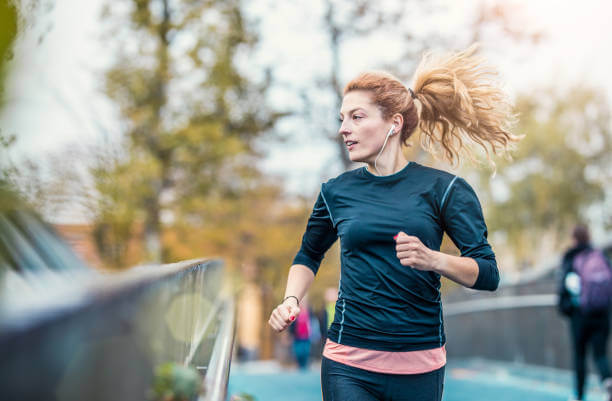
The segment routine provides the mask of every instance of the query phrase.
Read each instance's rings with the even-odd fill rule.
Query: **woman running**
[[[455,163],[464,154],[473,157],[465,142],[474,142],[484,149],[491,164],[489,153],[505,154],[520,138],[507,131],[513,116],[506,95],[495,82],[496,73],[475,56],[475,46],[441,59],[426,54],[416,71],[412,87],[408,88],[392,75],[381,72],[365,72],[346,84],[340,115],[340,131],[352,161],[367,163],[364,167],[346,172],[322,185],[299,250],[290,269],[284,300],[271,314],[269,324],[278,332],[287,328],[299,313],[300,303],[312,283],[325,253],[338,237],[341,241],[341,274],[334,318],[324,349],[321,370],[322,393],[324,401],[351,400],[382,400],[441,401],[446,355],[440,287],[441,276],[473,289],[494,291],[498,286],[499,276],[495,255],[487,241],[487,229],[479,201],[474,191],[463,178],[405,159],[402,149],[418,126],[421,132],[421,146],[433,153],[440,149],[448,161]],[[461,251],[461,257],[439,252],[444,231]]]

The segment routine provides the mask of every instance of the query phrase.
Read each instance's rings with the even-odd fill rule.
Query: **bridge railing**
[[[122,273],[105,274],[95,273],[74,275],[70,284],[63,283],[60,291],[41,291],[39,301],[35,303],[22,303],[20,307],[6,308],[0,316],[0,387],[3,399],[36,400],[50,399],[65,400],[143,400],[193,398],[209,401],[225,400],[234,335],[234,303],[222,290],[224,271],[222,262],[217,260],[193,260],[174,264],[136,267]]]

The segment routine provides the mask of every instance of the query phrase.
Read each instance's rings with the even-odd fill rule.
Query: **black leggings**
[[[323,399],[325,401],[441,401],[442,397],[445,367],[431,372],[420,374],[387,374],[369,371],[345,365],[323,357],[321,368],[321,379]]]
[[[600,315],[596,315],[586,316],[577,312],[571,318],[572,337],[574,350],[574,366],[576,378],[576,395],[579,400],[583,399],[586,375],[586,359],[587,347],[590,342],[595,363],[602,380],[606,378],[610,377],[610,367],[607,355],[607,343],[609,335],[609,318],[607,312]]]

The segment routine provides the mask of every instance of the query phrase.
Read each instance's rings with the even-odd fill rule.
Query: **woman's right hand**
[[[300,309],[298,305],[296,300],[292,298],[287,298],[283,303],[279,305],[273,310],[268,323],[276,332],[281,332],[291,325],[295,320],[300,312]]]

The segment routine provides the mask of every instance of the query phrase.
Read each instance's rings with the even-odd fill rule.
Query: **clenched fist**
[[[409,266],[415,269],[423,271],[436,271],[440,266],[441,261],[439,257],[440,253],[430,249],[422,243],[418,237],[408,235],[401,231],[395,238],[396,242],[396,253],[397,257],[400,261],[401,265],[405,266]]]
[[[281,332],[294,322],[300,312],[300,309],[295,298],[291,297],[286,299],[283,303],[277,306],[273,311],[268,322],[271,327],[277,332]]]

